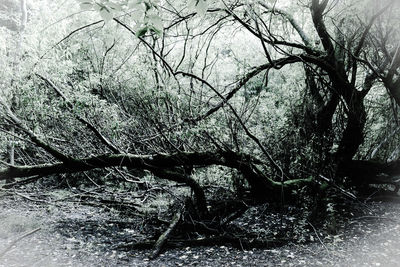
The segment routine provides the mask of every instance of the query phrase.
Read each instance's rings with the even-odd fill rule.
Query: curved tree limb
[[[275,60],[269,63],[258,66],[253,69],[238,81],[237,85],[228,93],[220,103],[216,105],[205,113],[201,115],[194,119],[191,119],[191,121],[197,122],[202,120],[208,117],[220,109],[251,79],[259,74],[263,71],[268,70],[272,68],[281,68],[285,65],[301,61],[301,56],[288,56],[288,57]]]
[[[276,38],[272,38],[272,40],[265,38],[265,36],[259,34],[256,29],[244,21],[235,14],[232,10],[226,9],[226,12],[229,14],[244,27],[252,34],[266,43],[273,45],[282,45],[288,47],[297,48],[307,52],[311,54],[317,55],[321,54],[316,50],[308,46],[304,45],[300,43],[295,43],[282,40],[277,40]]]
[[[333,54],[334,51],[334,47],[331,41],[331,38],[326,28],[323,18],[323,14],[326,7],[329,1],[330,0],[324,0],[320,4],[320,0],[312,0],[311,9],[312,17],[314,25],[315,28],[321,40],[322,44],[324,48],[328,53],[329,54]]]

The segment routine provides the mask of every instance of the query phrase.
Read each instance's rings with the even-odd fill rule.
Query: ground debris
[[[217,240],[197,239],[198,246],[186,243],[182,240],[177,248],[170,248],[161,253],[158,258],[151,261],[148,257],[155,240],[149,242],[148,248],[143,250],[121,249],[124,245],[144,242],[150,236],[159,236],[142,225],[143,217],[124,217],[119,213],[96,207],[71,203],[58,203],[57,207],[49,208],[45,203],[34,203],[25,199],[15,199],[11,197],[3,197],[0,203],[0,252],[16,237],[40,226],[42,230],[21,240],[0,259],[0,266],[159,266],[278,266],[399,266],[400,228],[398,217],[400,205],[392,203],[368,203],[369,214],[365,216],[355,216],[350,220],[342,223],[340,232],[335,235],[326,235],[320,236],[327,248],[326,249],[314,238],[316,242],[300,243],[290,243],[281,247],[259,248],[234,247],[228,241],[218,244]],[[268,218],[265,213],[259,214],[252,208],[246,213],[253,216],[253,220],[236,219],[233,223],[246,228],[259,226],[260,230],[266,226],[260,223]],[[173,247],[174,238],[167,242]],[[259,236],[268,236],[266,231]],[[219,245],[209,246],[212,242]]]

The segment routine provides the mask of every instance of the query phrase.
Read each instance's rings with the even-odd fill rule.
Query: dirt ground
[[[261,249],[243,250],[223,246],[170,249],[163,253],[155,260],[148,260],[149,251],[122,251],[117,248],[116,244],[135,240],[139,235],[138,226],[132,227],[135,221],[120,217],[117,212],[110,212],[98,207],[84,206],[77,203],[58,203],[36,202],[17,195],[2,195],[0,199],[0,266],[165,266],[354,266],[400,266],[400,204],[390,203],[381,203],[367,204],[370,211],[367,215],[348,220],[337,235],[323,238],[306,244],[289,244],[283,247],[265,250]]]

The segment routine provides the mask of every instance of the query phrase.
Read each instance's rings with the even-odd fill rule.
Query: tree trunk
[[[349,162],[351,162],[354,156],[357,152],[359,147],[364,141],[364,135],[363,131],[365,126],[367,116],[363,102],[363,95],[357,92],[352,96],[350,101],[346,101],[348,108],[348,114],[347,123],[340,142],[338,150],[336,153],[336,161],[338,168],[337,172],[337,176],[343,176],[345,167]]]
[[[356,153],[359,147],[363,141],[363,131],[365,124],[366,118],[366,114],[364,110],[357,116],[354,114],[349,116],[347,124],[341,140],[339,146],[338,150],[337,155],[339,162],[351,160]]]
[[[96,168],[119,167],[128,167],[137,169],[148,170],[160,178],[180,183],[184,183],[191,187],[196,196],[196,201],[201,211],[207,211],[204,192],[198,183],[189,176],[184,173],[182,166],[204,166],[218,165],[236,169],[241,172],[249,184],[251,189],[253,199],[259,201],[279,201],[279,197],[282,192],[285,192],[285,197],[290,196],[291,191],[306,185],[312,183],[312,179],[296,179],[284,181],[283,183],[275,181],[269,178],[258,169],[254,164],[262,164],[258,160],[249,155],[232,152],[183,152],[172,154],[140,155],[126,154],[118,154],[100,155],[86,158],[76,159],[70,162],[62,162],[29,166],[10,166],[6,168],[0,169],[0,180],[4,180],[9,178],[43,176],[60,173],[73,173],[91,170]]]

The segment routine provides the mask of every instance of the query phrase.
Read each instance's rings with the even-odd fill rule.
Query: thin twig
[[[15,191],[12,193],[14,193],[19,196],[33,202],[36,202],[49,204],[49,202],[44,200],[37,199],[31,198],[31,197]]]
[[[308,221],[306,222],[311,226],[317,237],[317,238],[322,245],[325,249],[327,251],[328,255],[330,255],[330,251],[329,250],[319,236],[319,234],[315,227]]]
[[[0,258],[4,256],[15,244],[24,238],[29,236],[40,230],[41,230],[40,226],[39,228],[37,228],[31,231],[26,233],[19,237],[15,240],[12,242],[11,243],[6,249],[1,252],[0,253]]]

